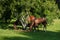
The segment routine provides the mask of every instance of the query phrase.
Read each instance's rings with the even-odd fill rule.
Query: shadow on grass
[[[22,34],[30,37],[31,38],[21,37],[16,36],[18,37],[5,37],[2,39],[7,40],[60,40],[60,31],[58,32],[47,31],[47,32],[40,31],[38,32],[21,32],[18,34]]]
[[[32,40],[30,38],[20,37],[12,37],[8,38],[10,37],[6,37],[2,40]]]
[[[7,29],[14,30],[13,23],[8,23],[0,22],[0,29]],[[22,27],[19,25],[17,25],[17,29],[21,29]]]

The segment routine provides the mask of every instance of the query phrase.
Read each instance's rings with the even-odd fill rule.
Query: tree
[[[49,23],[54,19],[56,18],[60,18],[60,12],[59,12],[60,11],[56,3],[56,1],[58,3],[58,0],[0,0],[0,4],[1,6],[0,6],[0,15],[2,16],[0,18],[3,17],[3,15],[6,15],[9,14],[11,18],[13,18],[13,19],[16,18],[17,19],[17,18],[21,18],[21,14],[23,14],[23,16],[25,16],[25,13],[27,15],[27,12],[29,12],[28,14],[30,15],[33,15],[36,16],[36,18],[45,17],[47,18]],[[7,12],[8,9],[10,10],[10,12]],[[4,16],[4,18],[8,16]],[[6,14],[5,14],[6,11]],[[10,13],[10,14],[9,13]],[[10,14],[11,14],[11,15]],[[7,20],[8,20],[8,19]]]

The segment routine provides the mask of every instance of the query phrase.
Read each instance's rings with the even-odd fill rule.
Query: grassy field
[[[42,30],[38,32],[23,32],[22,30],[22,33],[19,29],[18,31],[14,30],[4,29],[0,29],[0,40],[60,40],[60,20],[54,20],[53,24],[47,27],[47,32],[43,32]]]

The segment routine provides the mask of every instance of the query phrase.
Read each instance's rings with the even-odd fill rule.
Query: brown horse
[[[33,21],[34,23],[35,17],[31,15],[32,16],[30,16],[27,18],[28,24],[26,25],[30,26],[30,25]],[[20,22],[22,24],[18,18],[14,23],[14,24],[13,26],[16,31],[17,27],[17,26]],[[21,29],[26,29],[26,27],[25,27]],[[31,29],[31,28],[30,27],[30,29]]]
[[[36,30],[36,26],[37,28],[39,24],[43,24],[44,25],[43,30],[47,31],[46,30],[46,26],[47,22],[46,23],[46,18],[42,17],[44,18],[36,18],[32,23],[30,27],[30,31],[31,31],[33,27],[35,31]]]
[[[34,21],[35,19],[35,17],[31,15],[31,16],[28,17],[27,20],[29,23]]]
[[[44,25],[43,30],[46,29],[46,23],[47,25],[46,18],[42,17],[44,18],[34,18],[36,17],[32,15],[27,18],[28,24],[26,24],[30,27],[29,28],[31,32],[33,27],[35,31],[37,26],[38,28],[38,25],[42,23]],[[14,24],[14,29],[18,29],[16,27],[17,23],[18,25],[19,19],[15,21]]]
[[[29,26],[30,31],[31,31],[33,26],[32,25],[32,24],[35,20],[36,19],[35,16],[32,15],[27,18],[28,23],[27,26]],[[32,27],[31,28],[31,26],[32,26]]]

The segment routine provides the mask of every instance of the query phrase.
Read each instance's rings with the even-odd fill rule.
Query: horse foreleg
[[[13,26],[16,31],[17,29],[17,27],[14,23],[14,26]]]
[[[29,29],[30,29],[31,32],[32,30],[32,24]]]
[[[32,30],[32,28],[34,24],[34,22],[32,22],[32,23],[29,29],[30,29],[31,32]]]

